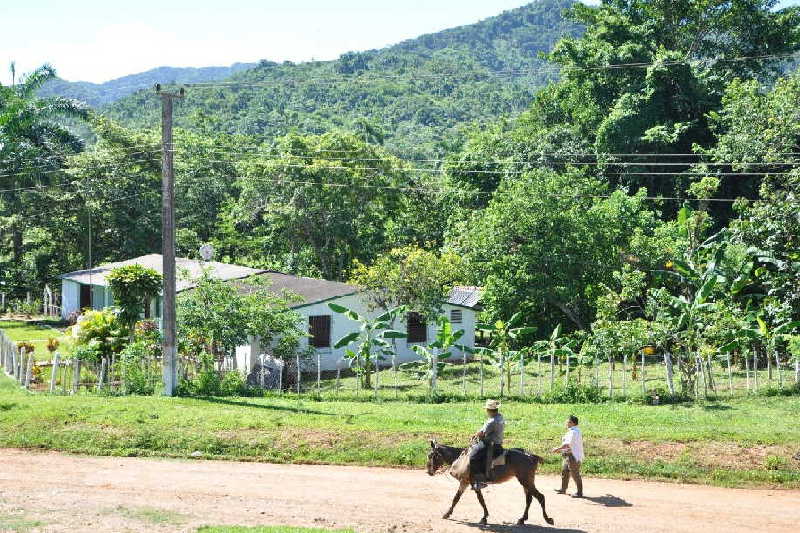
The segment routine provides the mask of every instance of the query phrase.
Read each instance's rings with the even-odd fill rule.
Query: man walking
[[[562,478],[561,489],[554,491],[560,494],[565,494],[568,486],[570,475],[572,476],[576,486],[576,492],[571,496],[575,498],[583,498],[583,492],[582,479],[580,473],[580,466],[584,459],[582,436],[580,429],[578,427],[579,420],[576,416],[570,415],[566,422],[567,431],[562,440],[562,446],[552,450],[553,453],[561,453],[563,458],[562,469]]]

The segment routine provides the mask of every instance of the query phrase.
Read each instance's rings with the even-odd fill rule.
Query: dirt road
[[[288,525],[330,527],[351,527],[359,531],[398,532],[477,532],[481,510],[473,495],[466,493],[450,521],[439,519],[454,493],[455,483],[442,476],[430,478],[421,471],[352,467],[279,465],[270,464],[71,456],[62,454],[0,449],[0,530],[57,532],[194,531],[199,525]],[[736,490],[707,487],[598,479],[585,479],[587,499],[577,500],[551,493],[557,482],[552,476],[540,476],[537,484],[547,497],[548,512],[555,520],[555,527],[547,527],[534,500],[529,526],[519,528],[511,526],[521,514],[523,501],[522,490],[516,483],[493,487],[486,493],[490,514],[489,531],[615,532],[699,531],[703,533],[749,531],[800,532],[800,491],[760,490]]]

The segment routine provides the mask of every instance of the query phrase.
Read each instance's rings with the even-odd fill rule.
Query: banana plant
[[[454,331],[451,323],[443,314],[436,318],[437,330],[436,339],[426,347],[417,345],[412,347],[416,354],[420,356],[420,360],[402,364],[401,368],[405,371],[415,373],[420,378],[427,379],[429,384],[429,398],[435,398],[437,391],[437,378],[446,364],[446,360],[452,356],[452,348],[466,348],[457,344],[466,332],[462,329]]]
[[[529,327],[514,327],[519,323],[522,318],[522,313],[517,311],[508,321],[498,320],[493,324],[481,323],[477,323],[477,328],[489,334],[491,341],[490,341],[488,354],[500,371],[500,398],[504,396],[506,385],[510,387],[513,362],[510,351],[512,341],[517,339],[523,335],[535,333],[535,328]]]
[[[344,315],[351,320],[360,324],[359,330],[345,335],[334,344],[335,349],[343,348],[352,344],[356,344],[356,349],[349,349],[345,351],[345,356],[355,368],[360,377],[362,385],[365,389],[372,388],[371,376],[379,361],[393,353],[392,339],[398,339],[407,338],[407,333],[391,329],[391,325],[397,317],[405,312],[405,306],[399,306],[392,309],[373,319],[361,315],[355,311],[334,303],[328,303],[329,308],[336,313]]]

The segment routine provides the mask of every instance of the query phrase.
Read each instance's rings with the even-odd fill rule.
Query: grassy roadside
[[[95,455],[185,457],[289,463],[331,463],[422,468],[430,438],[453,444],[460,443],[481,424],[483,414],[478,403],[416,404],[407,403],[319,402],[286,398],[209,398],[117,397],[92,395],[58,396],[25,393],[4,377],[0,378],[0,447],[37,448]],[[800,450],[800,428],[795,421],[800,405],[799,397],[760,397],[713,404],[648,406],[611,403],[591,405],[555,405],[508,403],[502,409],[508,421],[508,446],[521,446],[547,458],[543,471],[553,473],[559,469],[559,459],[545,452],[560,440],[564,418],[571,413],[581,416],[588,458],[583,468],[588,474],[607,477],[673,480],[727,486],[765,486],[800,487],[800,463],[792,457]]]

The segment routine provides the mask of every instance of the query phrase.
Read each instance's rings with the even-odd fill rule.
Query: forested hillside
[[[548,52],[560,37],[579,35],[581,26],[562,17],[563,9],[573,4],[573,0],[541,0],[474,24],[419,37],[381,50],[347,53],[336,61],[284,64],[263,61],[255,68],[235,75],[224,81],[231,86],[213,85],[189,88],[187,99],[176,108],[176,125],[197,129],[211,128],[218,132],[262,135],[271,139],[291,132],[320,133],[335,130],[356,131],[369,141],[385,144],[393,153],[424,156],[440,155],[449,150],[460,128],[473,121],[486,122],[503,115],[515,115],[527,108],[537,90],[555,78],[556,71],[539,58],[539,53]],[[117,102],[108,109],[107,115],[132,127],[154,127],[160,118],[158,101],[146,90]]]
[[[256,63],[235,63],[227,67],[178,68],[174,67],[159,67],[141,73],[124,76],[102,83],[94,83],[81,81],[71,82],[60,79],[51,80],[39,89],[38,94],[43,97],[58,96],[78,100],[94,108],[99,108],[105,106],[140,90],[152,88],[156,83],[188,83],[205,82],[223,79],[241,71],[254,67]]]

